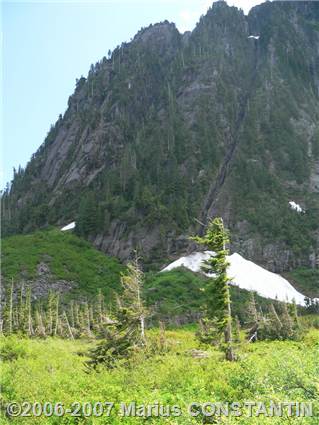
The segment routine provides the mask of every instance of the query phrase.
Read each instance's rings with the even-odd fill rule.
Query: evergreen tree
[[[78,215],[76,223],[76,232],[81,236],[87,237],[88,236],[95,233],[99,226],[100,222],[99,217],[99,213],[96,201],[93,193],[91,192],[83,196],[80,203]]]
[[[222,218],[215,218],[208,224],[206,233],[204,237],[196,236],[192,239],[214,252],[204,263],[202,268],[207,273],[211,274],[209,281],[205,289],[206,297],[206,319],[216,325],[217,329],[220,333],[224,333],[226,359],[232,361],[235,359],[232,346],[232,328],[231,305],[229,285],[230,279],[227,274],[227,269],[229,265],[227,258],[229,252],[226,246],[229,242],[228,232],[225,230]]]
[[[137,335],[137,339],[139,338],[141,343],[145,344],[145,318],[147,314],[147,311],[143,303],[141,294],[143,286],[143,274],[139,266],[137,258],[135,260],[127,265],[128,270],[127,274],[123,275],[121,279],[122,285],[124,289],[122,297],[122,303],[121,316],[130,323],[136,323],[136,331],[139,332],[140,336]]]
[[[121,280],[123,288],[123,294],[121,298],[118,298],[118,307],[115,316],[115,321],[110,321],[105,324],[105,338],[97,347],[89,352],[90,359],[86,364],[87,367],[96,369],[99,364],[103,364],[109,368],[113,368],[119,360],[129,359],[134,352],[144,347],[146,342],[145,339],[145,319],[148,313],[141,298],[143,278],[143,274],[136,260],[128,264],[128,273],[122,276]]]

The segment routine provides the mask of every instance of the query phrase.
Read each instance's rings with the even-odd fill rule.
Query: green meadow
[[[89,373],[85,367],[86,351],[97,342],[86,340],[68,340],[56,338],[30,339],[12,336],[1,339],[1,378],[3,406],[12,401],[17,402],[63,403],[64,409],[71,408],[73,402],[86,403],[110,402],[114,403],[109,416],[85,417],[90,412],[84,408],[76,418],[67,413],[61,417],[51,416],[8,418],[3,410],[2,424],[137,424],[141,423],[184,424],[220,423],[225,424],[309,424],[317,425],[319,421],[319,331],[311,329],[301,341],[281,341],[249,343],[243,342],[236,344],[237,362],[225,362],[223,353],[213,347],[200,344],[195,337],[195,326],[174,330],[161,331],[154,329],[147,331],[148,346],[145,351],[136,353],[128,363],[119,365],[113,370],[101,369]],[[280,417],[271,417],[264,413],[256,416],[257,410],[252,408],[253,416],[249,417],[249,408],[244,409],[241,416],[204,416],[197,410],[198,416],[191,416],[188,412],[188,406],[193,402],[231,403],[235,402],[242,403],[250,401],[266,403],[297,402],[312,403],[312,417],[289,417],[287,411]],[[128,405],[134,402],[138,405],[148,405],[179,406],[181,416],[157,417],[153,415],[148,417],[121,416],[121,403]]]

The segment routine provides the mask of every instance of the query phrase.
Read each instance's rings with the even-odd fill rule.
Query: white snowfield
[[[254,291],[265,298],[276,299],[287,302],[292,302],[294,299],[298,305],[305,305],[305,296],[297,291],[288,281],[278,274],[273,273],[259,266],[252,262],[247,260],[237,253],[228,256],[229,265],[228,274],[232,279],[233,284],[243,289]],[[202,262],[210,257],[214,253],[211,251],[206,251],[202,252],[195,252],[187,256],[181,258],[175,261],[163,269],[162,272],[171,270],[182,266],[196,272],[202,272],[201,268]]]
[[[305,211],[300,205],[293,201],[289,201],[289,204],[291,208],[292,209],[298,212],[299,213],[305,213]]]
[[[260,35],[251,35],[247,37],[250,39],[254,39],[258,40],[260,37]]]
[[[76,222],[72,222],[70,223],[62,228],[61,227],[61,231],[66,231],[74,229],[76,226]]]

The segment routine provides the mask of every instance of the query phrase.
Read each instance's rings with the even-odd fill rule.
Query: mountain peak
[[[152,24],[146,28],[141,29],[134,38],[134,42],[140,42],[148,46],[169,45],[176,37],[180,35],[177,29],[175,24],[170,22],[166,20],[160,23]]]

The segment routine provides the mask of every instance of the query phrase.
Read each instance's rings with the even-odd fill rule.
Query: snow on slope
[[[230,263],[228,271],[228,275],[233,279],[233,284],[243,289],[256,291],[260,295],[266,298],[277,299],[283,301],[290,301],[295,300],[297,304],[304,305],[304,300],[305,296],[295,290],[293,286],[285,279],[281,276],[265,269],[248,260],[244,259],[241,255],[234,253],[227,258]],[[204,260],[208,259],[213,252],[209,251],[203,252],[195,252],[187,256],[180,258],[166,267],[161,271],[168,271],[183,266],[195,272],[201,271],[201,265]]]
[[[75,228],[76,224],[75,222],[71,222],[71,223],[67,225],[62,228],[61,227],[61,231],[66,231],[71,230]]]
[[[292,209],[298,212],[299,213],[305,213],[305,209],[304,211],[301,206],[295,202],[293,201],[289,201],[289,204],[291,208]]]

